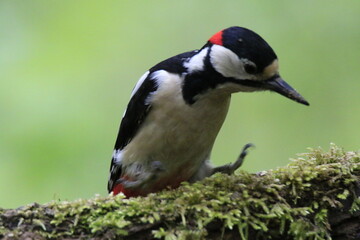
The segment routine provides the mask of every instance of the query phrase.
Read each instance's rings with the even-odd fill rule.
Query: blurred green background
[[[138,78],[150,67],[162,60],[179,53],[201,47],[212,34],[224,28],[235,25],[247,27],[259,33],[275,50],[280,60],[281,75],[311,103],[310,107],[300,105],[276,94],[266,93],[241,93],[233,96],[230,112],[218,138],[212,156],[213,162],[217,165],[235,160],[245,142],[253,142],[257,146],[246,159],[243,169],[253,172],[285,165],[298,153],[305,152],[307,147],[322,147],[327,149],[332,141],[348,150],[358,150],[360,146],[360,2],[352,0],[338,1],[318,0],[290,1],[190,0],[174,1],[165,0],[149,1],[91,1],[87,0],[67,1],[27,1],[1,0],[0,5],[0,110],[0,207],[15,207],[35,201],[42,203],[55,199],[68,200],[92,197],[96,192],[105,196],[110,159],[122,114],[129,99],[130,93]]]

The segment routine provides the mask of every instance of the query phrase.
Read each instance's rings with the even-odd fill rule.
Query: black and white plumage
[[[242,91],[247,92],[269,90],[274,91],[303,104],[308,105],[307,101],[279,77],[277,56],[269,45],[258,35],[250,30],[239,27],[231,27],[217,33],[199,50],[183,53],[168,59],[154,66],[141,77],[134,89],[121,123],[111,163],[108,185],[108,191],[115,194],[122,192],[127,196],[145,195],[150,192],[158,191],[168,186],[176,187],[183,181],[195,181],[211,175],[217,171],[223,171],[224,167],[214,168],[209,161],[210,154],[217,135],[225,119],[229,107],[231,94]]]

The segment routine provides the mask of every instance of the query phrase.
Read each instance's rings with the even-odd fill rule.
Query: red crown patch
[[[214,43],[212,44],[223,45],[222,37],[223,33],[223,30],[222,30],[218,32],[212,36],[209,40],[209,42]]]

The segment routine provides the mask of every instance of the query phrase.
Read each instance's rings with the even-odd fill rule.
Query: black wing
[[[138,89],[136,91],[129,102],[124,116],[122,120],[114,149],[118,150],[122,150],[132,139],[135,135],[151,108],[150,104],[146,102],[147,99],[152,92],[156,91],[157,87],[155,81],[150,78],[149,74]]]
[[[155,80],[150,78],[153,73],[159,70],[164,70],[171,73],[176,73],[180,75],[186,70],[183,65],[184,61],[194,55],[199,51],[197,50],[180,54],[168,59],[161,62],[150,69],[149,73],[141,85],[136,91],[133,95],[127,107],[127,109],[121,123],[117,139],[115,145],[115,149],[122,149],[132,140],[151,108],[150,104],[146,102],[149,95],[153,92],[157,90],[157,86]]]
[[[158,70],[165,70],[171,73],[176,73],[180,75],[182,73],[186,70],[183,65],[184,61],[197,53],[197,50],[180,54],[161,62],[150,69],[148,74],[138,89],[135,89],[128,105],[124,116],[121,123],[114,149],[117,151],[121,151],[135,136],[145,119],[151,109],[151,104],[147,100],[150,94],[157,90],[156,80],[151,78],[152,73]],[[108,190],[110,193],[113,189],[114,185],[121,175],[121,164],[117,163],[113,157],[111,162],[110,171],[110,177],[108,183]]]
[[[116,142],[115,143],[114,151],[120,151],[133,139],[147,115],[151,108],[151,104],[146,100],[152,92],[156,91],[157,87],[156,82],[152,79],[150,77],[151,74],[149,73],[138,89],[134,89],[134,92],[131,98],[121,122]],[[111,163],[110,170],[110,177],[108,183],[108,190],[110,193],[113,189],[115,181],[118,180],[121,174],[121,164],[116,164],[116,160],[113,155]]]

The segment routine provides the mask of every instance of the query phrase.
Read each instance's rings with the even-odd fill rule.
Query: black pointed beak
[[[297,102],[308,106],[309,104],[300,94],[282,79],[279,75],[275,75],[275,76],[265,81],[263,87],[268,90],[274,91],[288,98]]]

